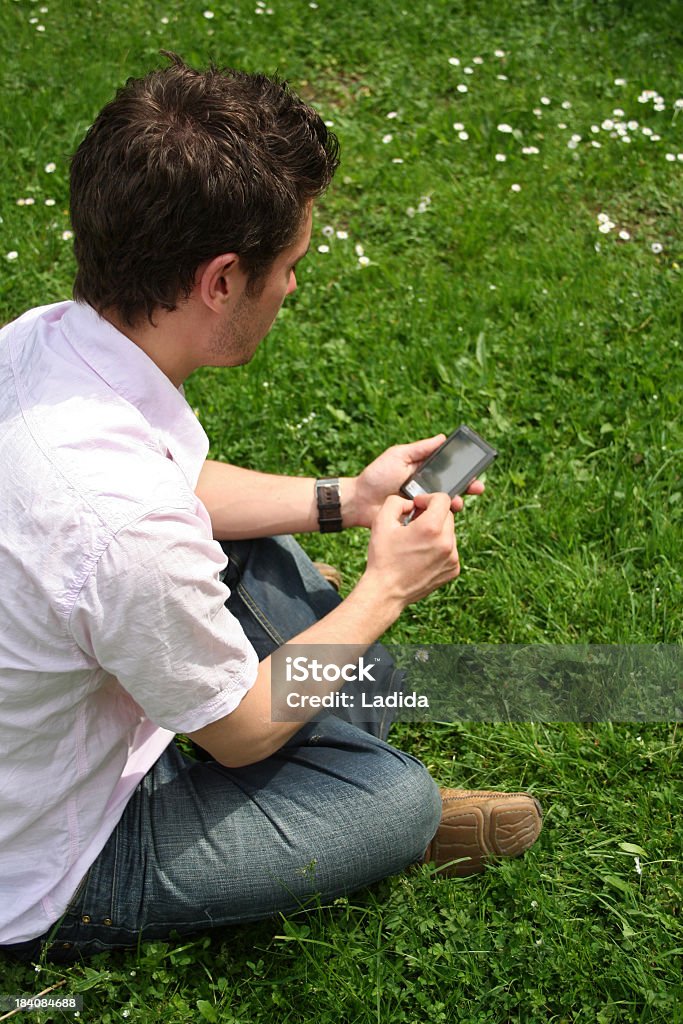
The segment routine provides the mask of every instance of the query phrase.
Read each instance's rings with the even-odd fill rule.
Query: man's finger
[[[410,443],[405,446],[405,455],[408,463],[418,463],[423,461],[433,453],[445,440],[446,436],[442,433],[429,438],[421,439],[417,441]]]
[[[389,495],[385,500],[380,510],[379,514],[393,520],[401,521],[412,512],[414,504],[412,500],[399,495]]]
[[[431,519],[437,522],[442,522],[450,512],[451,504],[451,499],[448,494],[441,492],[436,492],[429,494],[417,494],[414,499],[414,504],[417,511]]]

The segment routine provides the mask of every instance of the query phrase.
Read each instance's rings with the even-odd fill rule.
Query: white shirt
[[[193,492],[209,446],[206,435],[182,394],[146,354],[87,305],[65,302],[32,310],[0,331],[0,944],[22,941],[42,934],[61,916],[80,881],[114,829],[133,790],[178,730],[189,733],[233,711],[255,680],[258,660],[239,623],[223,606],[229,591],[218,577],[227,560],[213,538],[208,513]]]

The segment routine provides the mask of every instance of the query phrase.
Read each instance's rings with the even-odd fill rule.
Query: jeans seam
[[[379,725],[379,734],[381,738],[385,740],[390,727],[393,722],[393,710],[384,706]],[[395,678],[400,675],[401,669],[394,668],[389,677],[389,685],[385,691],[385,696],[396,688],[393,685]],[[387,725],[387,717],[389,717],[389,721]],[[402,691],[402,684],[400,688]]]
[[[112,873],[112,880],[111,895],[108,918],[115,924],[116,886],[116,882],[118,875],[118,871],[120,852],[120,846],[119,844],[120,830],[115,828],[113,835],[115,845],[114,850],[114,859]]]
[[[87,883],[82,894],[82,901],[77,923],[79,933],[83,932],[87,933],[81,941],[88,942],[92,940],[86,936],[89,929],[102,927],[105,920],[111,921],[113,926],[115,922],[114,908],[116,900],[116,883],[119,858],[119,831],[116,827],[109,840],[114,844],[114,854],[111,877],[111,887],[108,905],[108,910],[105,914],[104,918],[95,920],[88,908],[89,892],[90,870],[83,881]],[[89,921],[84,921],[83,917],[90,917]]]
[[[286,638],[280,634],[278,630],[262,611],[260,607],[255,602],[241,581],[237,586],[237,592],[258,623],[277,645],[281,646],[286,642]]]

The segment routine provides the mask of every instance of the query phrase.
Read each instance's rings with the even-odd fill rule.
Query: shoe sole
[[[442,873],[462,877],[483,871],[487,863],[497,858],[521,856],[534,844],[542,829],[542,809],[538,800],[528,794],[468,792],[452,796],[447,790],[442,798],[443,808],[441,824],[431,844],[428,857]]]

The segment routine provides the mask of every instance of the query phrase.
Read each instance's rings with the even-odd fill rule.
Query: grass
[[[311,254],[301,267],[300,287],[249,368],[194,374],[186,390],[212,440],[212,455],[276,472],[355,473],[385,445],[470,423],[500,450],[485,497],[469,505],[457,524],[464,571],[458,581],[407,612],[389,634],[394,643],[681,643],[682,625],[681,343],[683,111],[673,105],[681,95],[683,30],[674,0],[645,5],[607,0],[428,1],[403,8],[375,2],[272,0],[271,8],[245,0],[202,4],[13,0],[0,9],[3,54],[0,99],[0,319],[7,320],[29,306],[68,297],[73,271],[67,212],[68,157],[95,113],[124,79],[158,64],[160,47],[174,49],[199,66],[210,60],[282,74],[332,121],[342,143],[343,163],[331,191],[317,207]],[[434,880],[424,868],[329,906],[314,906],[291,918],[170,944],[155,943],[68,970],[2,965],[4,992],[32,992],[66,979],[65,991],[83,993],[87,1021],[382,1022],[455,1021],[463,1024],[669,1022],[681,1020],[681,740],[675,724],[461,724],[395,726],[394,741],[423,758],[441,784],[533,790],[547,807],[545,831],[531,855],[467,881]],[[305,540],[310,553],[341,564],[347,590],[363,569],[366,537],[353,533]],[[626,143],[605,121],[629,123]],[[606,214],[615,227],[601,234],[597,214]]]

